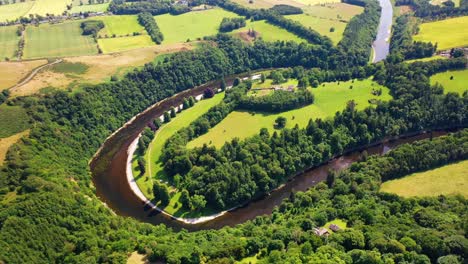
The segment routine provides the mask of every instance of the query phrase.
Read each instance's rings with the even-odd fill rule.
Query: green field
[[[298,36],[286,30],[271,24],[267,23],[267,22],[263,20],[261,21],[247,21],[246,27],[235,30],[233,33],[247,32],[249,29],[253,29],[254,31],[259,32],[262,39],[266,41],[276,41],[278,40],[302,42],[306,42],[306,40],[301,38]]]
[[[404,61],[407,63],[420,62],[424,62],[440,59],[447,59],[447,58],[442,56],[437,55],[433,56],[424,58],[414,59]]]
[[[209,10],[199,11],[195,11],[175,16],[167,14],[155,16],[155,19],[164,36],[163,44],[168,44],[184,42],[188,40],[192,41],[203,37],[217,34],[221,20],[225,17],[239,17],[235,13],[229,12],[219,8],[214,8]]]
[[[70,12],[72,13],[89,12],[104,12],[107,10],[110,3],[104,3],[102,4],[96,4],[88,5],[90,4],[85,5],[81,5],[73,6]]]
[[[456,92],[461,95],[468,90],[468,69],[463,70],[455,71],[450,71],[439,73],[434,75],[430,77],[431,84],[440,83],[444,88],[444,93],[451,92]],[[452,81],[449,77],[453,77]]]
[[[380,191],[397,194],[404,197],[425,196],[433,196],[455,194],[460,194],[468,198],[468,159],[454,164],[448,165],[428,171],[418,173],[414,173],[403,178],[384,182],[381,186]]]
[[[204,143],[218,147],[222,146],[227,141],[229,141],[236,137],[243,139],[259,133],[260,129],[264,127],[272,131],[275,119],[279,116],[283,116],[287,118],[287,127],[291,128],[297,124],[301,127],[305,127],[310,119],[323,118],[332,116],[338,111],[343,110],[349,100],[354,100],[357,104],[357,109],[363,109],[369,105],[368,100],[373,98],[381,100],[391,100],[388,88],[379,85],[369,79],[361,81],[353,81],[327,83],[323,86],[311,90],[315,97],[315,103],[310,105],[278,114],[258,113],[243,111],[234,111],[206,134],[188,143],[188,147],[191,148],[204,145]],[[372,94],[372,89],[378,89],[382,88],[382,95],[378,97]],[[353,84],[353,89],[348,88]]]
[[[26,130],[29,126],[28,117],[23,107],[17,106],[7,106],[5,103],[0,106],[0,138],[5,138]]]
[[[343,3],[331,3],[333,4],[328,4],[308,6],[303,8],[305,14],[309,14],[318,18],[327,19],[340,20],[349,21],[353,17],[363,12],[364,8],[359,6]]]
[[[124,51],[134,49],[155,45],[154,43],[148,35],[137,35],[139,36],[124,37],[110,38],[98,39],[98,43],[104,53],[108,53]]]
[[[138,19],[136,15],[121,15],[117,16],[112,16],[94,17],[90,19],[95,20],[100,20],[104,22],[105,26],[98,34],[100,37],[104,37],[106,35],[110,37],[115,34],[117,36],[124,36],[131,35],[135,32],[142,33],[146,34],[145,28],[138,23]]]
[[[65,11],[67,10],[67,5],[71,4],[73,0],[35,0],[33,5],[31,9],[27,12],[27,15],[36,15],[46,16],[47,14],[60,15]]]
[[[328,222],[322,227],[329,230],[329,232],[334,232],[328,227],[332,224],[334,224],[338,226],[341,230],[345,230],[347,227],[347,222],[341,219],[335,219],[333,220]]]
[[[447,1],[448,0],[433,0],[429,2],[433,5],[439,5],[439,6],[443,4],[443,3]],[[454,1],[455,7],[459,7],[460,5],[460,0],[452,0],[453,3]]]
[[[28,26],[25,33],[25,39],[24,58],[45,58],[54,57],[75,56],[97,54],[97,46],[92,37],[81,35],[80,21],[68,21],[68,22],[57,24],[42,24],[38,27],[34,26]]]
[[[19,36],[16,34],[17,26],[9,26],[5,27],[0,27],[0,61],[4,60],[6,57],[10,59],[14,57],[15,52],[18,48]]]
[[[298,15],[291,15],[286,17],[293,20],[294,20],[300,23],[306,27],[311,28],[321,34],[326,36],[330,38],[335,45],[341,40],[344,31],[347,24],[338,20],[333,20],[323,19],[307,14],[300,14]],[[333,32],[330,32],[331,28],[335,28]]]
[[[28,2],[19,2],[14,4],[10,4],[0,5],[0,22],[2,22],[10,20],[10,21],[15,20],[20,17],[25,16],[28,12],[33,6],[35,2],[31,1],[26,1]]]
[[[436,43],[438,44],[437,50],[445,50],[450,49],[456,47],[460,47],[468,45],[468,31],[464,29],[468,28],[468,16],[462,16],[464,17],[459,17],[421,24],[419,33],[413,37],[415,41],[420,41]]]

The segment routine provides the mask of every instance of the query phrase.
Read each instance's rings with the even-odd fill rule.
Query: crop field
[[[134,49],[152,46],[155,45],[151,39],[149,35],[139,35],[137,36],[124,37],[110,38],[98,39],[98,43],[100,48],[102,49],[103,53],[108,53],[119,52]]]
[[[5,58],[13,59],[15,52],[18,48],[19,36],[16,34],[17,26],[7,26],[5,27],[0,27],[0,61],[5,60]]]
[[[45,58],[54,57],[75,56],[95,54],[97,53],[97,46],[92,37],[81,35],[80,21],[72,21],[58,24],[42,24],[38,27],[32,26],[27,27],[25,34],[25,39],[24,58]]]
[[[299,7],[311,6],[315,5],[331,3],[338,3],[341,1],[337,0],[253,0],[253,3],[249,3],[249,0],[233,0],[233,2],[235,2],[241,5],[251,8],[256,9],[265,8],[265,9],[273,7],[275,5],[284,4]]]
[[[164,178],[163,165],[159,161],[162,151],[162,149],[166,141],[180,129],[187,126],[192,122],[205,113],[212,107],[221,102],[224,96],[224,93],[220,93],[215,95],[212,99],[204,100],[198,102],[191,108],[180,113],[168,123],[163,125],[157,132],[155,138],[151,143],[146,154],[147,165],[146,174],[142,176],[137,176],[139,173],[136,168],[137,165],[136,160],[133,164],[134,177],[137,178],[137,183],[145,195],[149,198],[154,197],[151,191],[152,185],[152,177],[148,177],[155,175],[159,179],[168,180]]]
[[[460,162],[448,165],[428,171],[411,174],[403,178],[393,180],[385,182],[381,185],[380,191],[384,192],[393,193],[404,197],[427,196],[432,196],[456,194],[460,194],[468,198],[468,160]]]
[[[36,15],[46,16],[46,14],[49,14],[60,15],[65,11],[67,10],[67,5],[71,4],[73,0],[34,0],[34,4],[30,10],[28,11],[26,15]]]
[[[110,3],[104,3],[102,4],[94,4],[88,5],[90,4],[85,5],[81,5],[73,6],[70,12],[72,13],[89,12],[104,12],[107,10]]]
[[[360,81],[356,80],[355,81],[325,83],[317,88],[311,88],[312,93],[316,96],[313,104],[300,108],[277,114],[242,111],[235,111],[230,114],[222,121],[207,133],[188,143],[188,147],[191,148],[204,145],[204,143],[218,147],[222,146],[227,141],[229,141],[236,137],[243,139],[258,134],[261,128],[267,128],[272,132],[275,119],[280,116],[287,117],[287,122],[286,127],[291,128],[297,124],[301,127],[305,127],[308,123],[309,119],[324,118],[333,116],[336,112],[344,109],[348,100],[354,100],[357,104],[357,109],[363,109],[370,105],[369,100],[374,99],[385,101],[391,99],[388,88],[379,85],[369,79]],[[382,89],[382,96],[376,96],[372,94],[372,89]],[[241,128],[238,124],[242,124]]]
[[[0,77],[1,75],[0,90],[2,90],[13,86],[16,84],[30,72],[35,68],[47,63],[47,60],[33,60],[35,61],[11,62],[0,62]]]
[[[451,92],[455,92],[461,95],[466,91],[468,91],[468,70],[466,69],[464,70],[454,71],[450,71],[439,73],[434,75],[430,77],[431,84],[440,83],[444,88],[445,93]],[[452,79],[451,81],[451,77],[453,77]]]
[[[275,41],[279,40],[301,42],[306,42],[306,40],[286,30],[271,24],[267,23],[267,22],[263,20],[261,21],[247,21],[246,27],[235,30],[233,33],[246,33],[250,29],[260,33],[258,37],[259,37],[266,41]]]
[[[192,41],[203,37],[217,34],[221,22],[224,17],[239,17],[235,13],[229,12],[219,8],[214,8],[209,10],[199,11],[195,11],[175,16],[167,14],[155,16],[155,19],[164,36],[163,44],[168,44],[185,42],[188,40]]]
[[[420,41],[436,43],[438,44],[437,50],[445,50],[450,49],[455,47],[459,47],[468,45],[468,31],[463,29],[468,28],[468,16],[464,16],[462,17],[452,18],[434,22],[424,23],[420,25],[420,32],[412,38],[416,41]]]
[[[131,35],[135,32],[142,33],[146,33],[145,28],[138,23],[138,19],[136,15],[121,15],[117,16],[112,16],[94,17],[90,19],[95,20],[100,20],[104,22],[105,26],[102,30],[100,30],[98,34],[100,37],[104,37],[106,35],[110,37],[115,34],[117,36],[124,36]]]
[[[5,103],[0,106],[0,138],[4,138],[9,137],[25,130],[29,128],[28,116],[27,116],[26,112],[22,107],[18,106],[7,106]]]
[[[0,22],[10,21],[26,15],[28,12],[33,6],[35,2],[33,1],[28,1],[24,2],[19,2],[14,4],[10,4],[0,5]]]
[[[308,14],[315,17],[323,19],[332,19],[348,21],[353,17],[363,12],[364,8],[359,6],[343,3],[333,3],[331,4],[324,4],[305,7],[303,9],[305,14]]]

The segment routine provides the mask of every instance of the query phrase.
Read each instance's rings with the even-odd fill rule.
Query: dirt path
[[[46,67],[51,66],[55,64],[59,63],[63,61],[63,59],[57,59],[53,62],[51,62],[41,66],[37,68],[32,71],[21,81],[17,84],[9,88],[10,89],[12,89],[20,87],[24,85],[30,81],[38,72]]]

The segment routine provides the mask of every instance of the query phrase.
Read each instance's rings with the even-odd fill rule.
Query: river
[[[373,58],[372,62],[375,63],[385,59],[389,53],[390,40],[391,34],[391,28],[393,20],[393,8],[390,0],[378,0],[381,7],[381,14],[376,38],[372,45],[373,51]]]

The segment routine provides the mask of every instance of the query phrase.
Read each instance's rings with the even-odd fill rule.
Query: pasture
[[[38,26],[27,26],[25,34],[25,39],[24,58],[47,58],[54,57],[75,56],[97,54],[97,45],[91,36],[85,36],[81,35],[80,21],[68,21],[60,24],[42,24]]]
[[[4,26],[0,27],[0,61],[5,60],[5,58],[14,59],[15,52],[18,48],[19,36],[16,34],[17,26],[9,26],[3,27]]]
[[[286,127],[291,128],[297,124],[301,127],[305,127],[308,123],[309,119],[324,118],[333,116],[336,112],[344,109],[348,101],[353,100],[357,103],[357,109],[363,109],[370,105],[369,100],[374,99],[385,101],[391,99],[388,88],[381,86],[369,79],[360,81],[358,80],[353,81],[324,83],[317,88],[310,88],[315,97],[315,101],[313,104],[300,108],[277,114],[242,111],[235,111],[231,113],[222,121],[217,125],[209,130],[209,132],[188,143],[187,147],[191,148],[201,146],[205,144],[221,147],[227,141],[229,141],[236,137],[243,139],[258,134],[261,128],[268,128],[272,133],[275,119],[280,116],[287,117],[287,122]],[[382,96],[376,96],[372,94],[372,89],[382,89]],[[238,124],[243,124],[241,128]]]
[[[282,4],[294,6],[304,8],[302,7],[333,3],[338,3],[341,1],[337,0],[253,0],[251,4],[248,0],[233,0],[233,2],[237,3],[246,7],[256,9],[265,8],[265,9],[273,7],[274,5],[278,5]]]
[[[65,11],[67,10],[67,5],[70,5],[72,2],[72,0],[35,0],[34,4],[30,10],[28,11],[26,15],[37,15],[46,16],[47,14],[60,15]]]
[[[0,90],[12,87],[19,82],[25,77],[34,69],[38,67],[47,63],[47,60],[33,60],[35,61],[12,62],[0,62],[0,77],[1,75]]]
[[[20,2],[13,4],[8,4],[0,5],[0,22],[11,21],[15,20],[20,17],[25,16],[35,3],[34,1],[28,1],[24,2]]]
[[[407,60],[404,62],[408,63],[419,62],[424,62],[440,59],[447,59],[447,58],[442,56],[436,55],[435,54],[434,56],[423,58]]]
[[[306,40],[286,30],[271,24],[270,24],[263,20],[259,21],[255,21],[253,22],[249,20],[246,24],[246,27],[238,29],[233,31],[233,33],[242,33],[246,34],[249,29],[259,32],[259,36],[256,36],[266,41],[275,41],[279,40],[280,41],[284,40],[285,41],[306,42]]]
[[[308,14],[315,17],[323,19],[341,20],[348,21],[353,17],[363,12],[364,8],[359,6],[343,3],[333,3],[331,4],[325,4],[309,6],[303,8],[305,14]]]
[[[19,106],[9,106],[3,103],[0,107],[0,138],[6,138],[28,129],[30,125],[28,120],[29,120],[25,109]]]
[[[286,17],[300,23],[306,27],[311,28],[316,31],[322,35],[329,37],[335,45],[341,40],[344,31],[347,24],[338,20],[332,19],[324,19],[313,16],[309,14],[301,14],[297,15],[291,15]]]
[[[447,1],[448,0],[433,0],[429,2],[433,5],[437,5],[441,6],[443,3]],[[460,0],[452,0],[453,3],[454,1],[455,7],[459,7],[460,5]]]
[[[110,37],[113,35],[120,36],[125,36],[132,35],[134,32],[146,34],[145,28],[138,23],[138,19],[136,15],[121,15],[117,16],[110,16],[94,17],[90,19],[95,20],[101,20],[106,25],[103,29],[98,32],[99,37],[105,37],[106,35]]]
[[[106,38],[98,39],[98,44],[104,54],[108,53],[119,52],[134,49],[152,46],[155,45],[151,39],[149,35],[137,35],[139,36],[122,37],[110,38]]]
[[[445,93],[451,92],[455,92],[461,95],[466,91],[468,91],[468,71],[466,68],[465,70],[451,71],[436,74],[430,77],[431,84],[440,83],[444,88]]]
[[[468,31],[463,29],[468,28],[468,16],[464,16],[462,17],[452,18],[439,21],[424,23],[420,25],[420,30],[418,34],[412,37],[415,41],[419,41],[437,43],[438,45],[437,50],[445,50],[449,49],[468,45]]]
[[[456,194],[460,194],[468,198],[468,160],[467,160],[423,172],[414,173],[403,178],[393,180],[385,182],[381,185],[380,192],[394,193],[404,197],[427,196],[432,196]]]
[[[160,29],[164,36],[163,44],[168,44],[185,42],[188,40],[193,41],[206,36],[214,35],[218,33],[220,23],[224,17],[239,17],[235,13],[229,12],[219,8],[213,8],[208,10],[198,11],[194,11],[175,16],[173,15],[167,14],[156,16],[154,17]]]
[[[110,3],[104,3],[102,4],[93,4],[79,5],[75,6],[75,4],[70,11],[70,13],[90,12],[104,12],[107,10]]]

